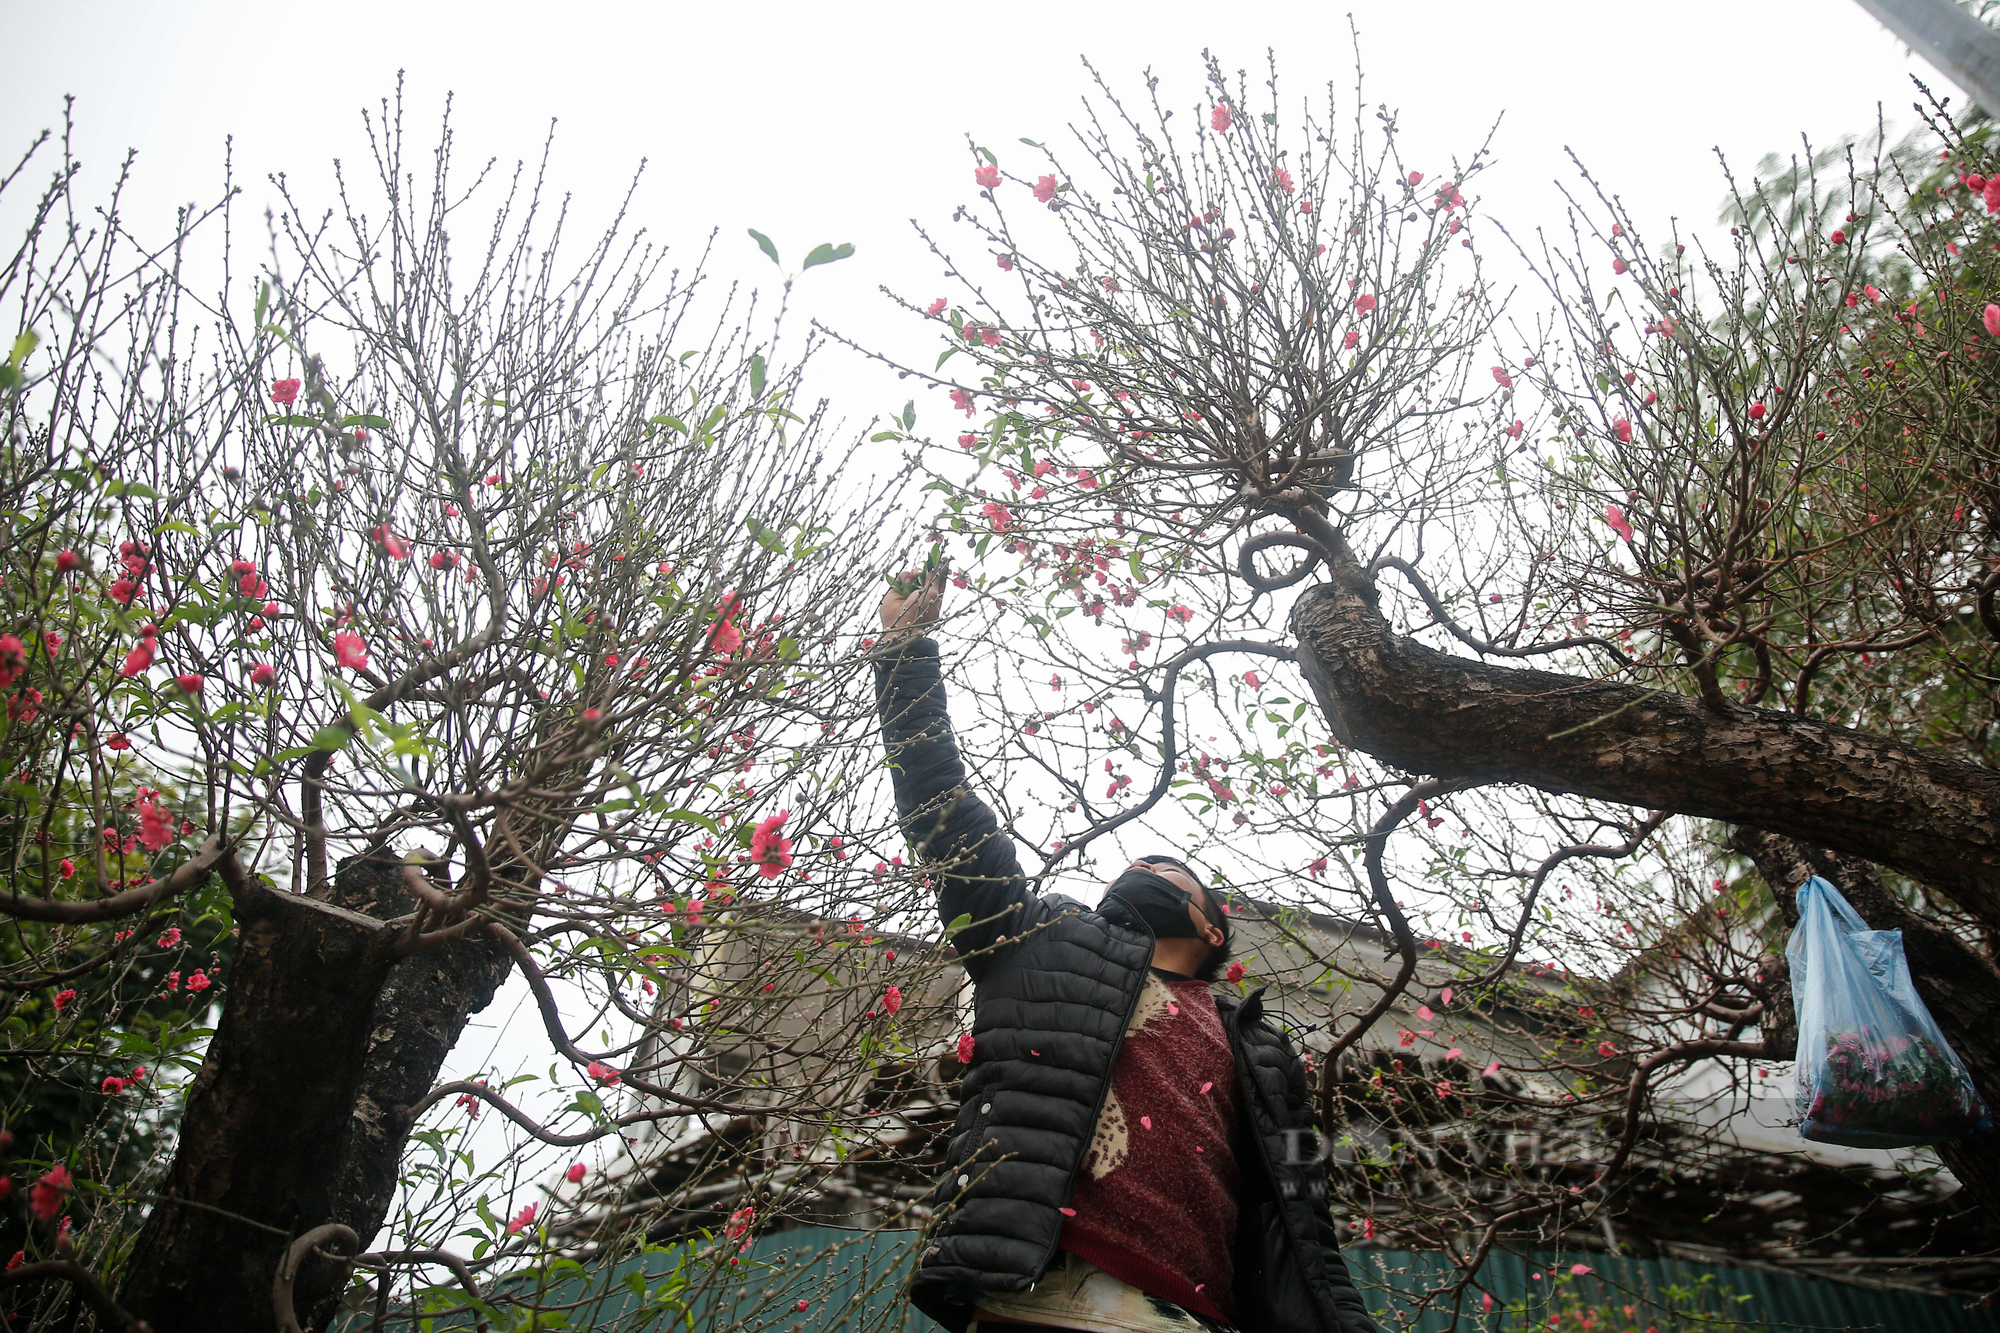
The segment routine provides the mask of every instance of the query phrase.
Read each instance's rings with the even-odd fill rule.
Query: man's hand
[[[921,569],[903,571],[891,577],[891,589],[883,598],[880,608],[881,623],[885,632],[913,637],[923,635],[938,619],[944,595],[946,572],[941,566],[928,571]]]

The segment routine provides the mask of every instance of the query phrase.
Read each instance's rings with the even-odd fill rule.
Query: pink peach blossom
[[[781,830],[788,817],[788,811],[781,811],[759,823],[753,832],[750,844],[751,863],[755,865],[760,876],[768,879],[775,878],[793,863],[793,842],[781,836]]]
[[[145,638],[141,638],[131,651],[126,653],[126,659],[117,674],[129,680],[152,666],[152,657],[156,643],[150,634]]]
[[[61,1211],[74,1181],[66,1165],[58,1163],[36,1181],[30,1190],[30,1209],[42,1221],[53,1221]]]
[[[175,840],[174,823],[154,799],[149,798],[141,803],[138,808],[140,823],[140,844],[152,851],[159,851],[170,845]]]

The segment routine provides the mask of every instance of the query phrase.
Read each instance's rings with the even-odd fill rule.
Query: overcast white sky
[[[1255,66],[1274,47],[1293,96],[1353,79],[1347,8],[1318,3],[739,4],[355,1],[315,5],[225,0],[16,2],[6,6],[7,79],[0,83],[0,150],[59,120],[62,95],[76,94],[83,156],[106,173],[128,145],[140,151],[133,223],[212,192],[229,135],[254,219],[268,195],[264,174],[284,170],[309,199],[331,200],[331,159],[365,167],[359,108],[392,92],[397,71],[406,70],[411,124],[427,137],[447,93],[455,93],[463,160],[533,155],[551,118],[558,122],[557,177],[587,209],[611,203],[641,158],[649,163],[636,217],[657,236],[688,246],[720,227],[718,275],[768,281],[776,274],[744,234],[753,225],[776,239],[790,267],[818,241],[855,242],[854,260],[807,275],[797,304],[877,344],[919,335],[875,293],[880,283],[928,300],[939,276],[917,248],[908,219],[939,223],[973,192],[965,133],[1005,154],[1021,136],[1058,143],[1085,87],[1081,55],[1130,86],[1149,64],[1193,98],[1200,51],[1213,47],[1230,67]],[[1562,154],[1570,147],[1629,202],[1651,235],[1670,213],[1708,227],[1722,191],[1713,149],[1746,169],[1765,153],[1872,127],[1878,105],[1907,125],[1912,72],[1934,76],[1850,0],[1683,0],[1672,5],[1596,0],[1360,0],[1353,7],[1371,98],[1401,110],[1406,161],[1434,172],[1474,148],[1498,117],[1498,168],[1482,178],[1483,208],[1517,233],[1561,218],[1555,180],[1574,178]],[[862,372],[843,411],[855,417],[901,405],[896,386]]]
[[[359,109],[392,93],[398,69],[406,71],[411,124],[426,143],[447,92],[455,94],[463,160],[534,156],[550,119],[559,121],[555,176],[587,209],[613,204],[640,158],[649,162],[635,221],[679,247],[721,230],[715,273],[765,283],[776,273],[743,233],[751,225],[773,236],[791,267],[818,241],[854,242],[856,258],[806,275],[796,305],[877,346],[934,338],[888,308],[878,284],[925,300],[944,291],[908,227],[912,216],[937,225],[973,193],[965,134],[1006,154],[1020,136],[1057,143],[1085,88],[1082,54],[1129,88],[1150,64],[1191,104],[1204,46],[1232,68],[1257,65],[1275,47],[1293,98],[1353,76],[1346,8],[1320,3],[863,4],[485,3],[358,0],[313,5],[235,0],[9,0],[0,23],[7,50],[0,100],[0,154],[10,162],[36,129],[59,124],[62,96],[76,94],[81,155],[101,183],[128,146],[140,152],[127,218],[144,234],[179,202],[213,197],[229,135],[252,223],[269,197],[264,175],[283,170],[308,199],[331,202],[331,159],[365,167]],[[1599,0],[1356,0],[1369,98],[1401,110],[1405,161],[1435,173],[1475,148],[1498,117],[1497,168],[1481,178],[1482,210],[1518,233],[1561,222],[1556,180],[1574,180],[1563,150],[1574,149],[1657,237],[1669,214],[1711,229],[1722,190],[1714,149],[1746,171],[1765,153],[1872,128],[1879,106],[1907,126],[1914,73],[1935,77],[1850,0],[1684,0],[1668,5]],[[455,1053],[452,1073],[545,1066],[546,1050],[520,1055],[502,1035],[520,997],[512,986]],[[901,406],[899,387],[857,366],[839,408],[853,418]]]

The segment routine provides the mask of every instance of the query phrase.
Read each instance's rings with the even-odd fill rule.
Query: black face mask
[[[1200,938],[1200,933],[1189,916],[1190,893],[1150,870],[1130,867],[1110,884],[1097,910],[1108,919],[1130,926],[1144,922],[1156,938]]]

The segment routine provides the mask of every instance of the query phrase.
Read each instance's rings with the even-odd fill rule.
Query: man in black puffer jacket
[[[906,573],[881,605],[885,637],[875,652],[878,702],[902,826],[937,887],[940,911],[976,990],[972,1044],[934,1223],[912,1280],[911,1300],[952,1333],[1022,1327],[1101,1333],[1192,1333],[1233,1327],[1258,1333],[1378,1333],[1339,1255],[1303,1065],[1286,1038],[1263,1016],[1261,988],[1241,999],[1209,990],[1228,954],[1229,920],[1186,866],[1170,857],[1142,858],[1115,879],[1096,909],[1059,895],[1033,893],[991,809],[969,793],[947,715],[937,645],[922,635],[938,615],[943,579]]]

